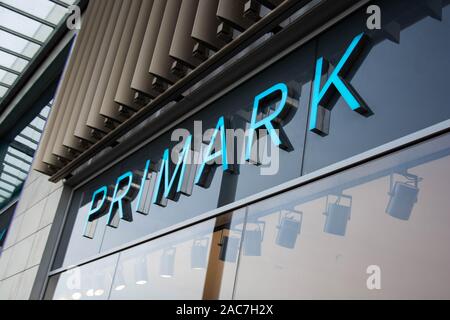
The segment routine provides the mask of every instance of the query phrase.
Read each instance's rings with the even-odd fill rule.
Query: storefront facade
[[[450,97],[446,78],[450,71],[450,2],[399,1],[361,1],[337,14],[320,27],[293,41],[288,35],[303,25],[295,23],[221,72],[223,77],[236,77],[226,73],[235,71],[239,78],[223,86],[219,82],[209,99],[190,100],[196,106],[170,119],[169,113],[160,128],[143,127],[124,139],[132,141],[132,147],[114,150],[66,177],[64,189],[46,249],[45,259],[33,289],[34,298],[66,300],[121,299],[387,299],[450,298],[450,257],[446,245],[450,239],[450,201],[446,191],[450,186],[449,164],[450,146]],[[381,28],[369,29],[370,5],[381,8]],[[241,75],[237,71],[251,69]]]

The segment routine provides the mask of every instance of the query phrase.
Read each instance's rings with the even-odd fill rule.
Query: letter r
[[[264,127],[266,128],[274,144],[285,149],[290,149],[290,145],[288,141],[282,141],[276,132],[273,122],[275,122],[281,117],[283,110],[288,103],[289,97],[288,86],[284,83],[278,83],[256,96],[254,100],[253,109],[246,148],[245,160],[249,161],[251,157],[251,153],[255,132],[258,128]],[[260,106],[263,102],[265,100],[278,93],[281,93],[281,99],[274,112],[273,112],[268,116],[258,121],[257,120]]]

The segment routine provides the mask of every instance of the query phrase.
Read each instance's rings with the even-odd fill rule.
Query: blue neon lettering
[[[163,198],[168,198],[176,178],[179,170],[181,169],[179,176],[178,185],[176,191],[178,193],[181,191],[186,167],[186,162],[191,146],[192,136],[190,135],[186,140],[182,151],[178,158],[178,162],[171,177],[169,182],[169,149],[165,150],[163,155],[161,167],[159,172],[153,196],[152,203],[162,205],[164,204],[160,201],[159,202],[160,187],[163,175],[164,175],[164,189]]]
[[[320,87],[324,60],[321,56],[316,63],[315,76],[313,88],[309,126],[309,130],[319,133],[326,134],[318,126],[318,111],[320,104],[325,96],[333,85],[337,90],[352,110],[361,113],[368,111],[366,106],[363,105],[361,99],[359,99],[345,83],[339,74],[357,47],[359,45],[364,34],[362,33],[354,38],[339,62],[324,85],[322,89]]]
[[[199,184],[205,169],[207,162],[211,161],[221,156],[222,158],[222,167],[223,171],[228,171],[229,167],[227,149],[225,122],[223,115],[219,119],[215,129],[205,153],[201,164],[196,176],[195,181],[196,184]],[[220,150],[216,150],[212,155],[211,152],[213,148],[219,131],[220,131],[221,146]]]
[[[130,189],[132,182],[133,176],[133,172],[129,171],[120,176],[117,180],[116,183],[108,214],[108,226],[112,226],[111,222],[113,217],[112,217],[114,209],[114,204],[117,202],[119,215],[121,219],[125,219],[122,200],[127,194]],[[119,195],[120,186],[121,182],[126,179],[128,179],[127,185],[126,185],[125,189],[122,189],[122,191]]]
[[[90,206],[85,223],[84,228],[84,234],[86,234],[86,230],[89,222],[93,221],[97,218],[96,215],[100,210],[104,204],[107,196],[107,186],[103,186],[99,188],[93,193],[91,202]],[[102,198],[95,208],[94,207],[94,203],[95,205],[97,195],[99,194],[102,193]]]
[[[283,83],[279,83],[275,85],[256,96],[254,100],[252,116],[249,131],[248,142],[246,148],[246,161],[249,161],[250,159],[255,130],[264,127],[268,130],[270,136],[273,142],[276,146],[280,146],[282,142],[276,132],[274,127],[272,123],[282,112],[286,104],[288,97],[288,87]],[[282,92],[281,93],[281,99],[276,110],[273,113],[257,122],[257,117],[259,110],[260,101],[278,91]]]

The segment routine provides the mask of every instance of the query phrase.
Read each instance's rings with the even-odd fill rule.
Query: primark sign
[[[213,180],[216,169],[220,168],[225,172],[237,174],[234,147],[230,147],[226,132],[230,127],[230,120],[220,115],[208,143],[199,148],[193,136],[189,135],[185,138],[175,161],[171,160],[169,148],[165,149],[162,158],[157,163],[147,160],[140,171],[128,171],[119,176],[113,186],[101,186],[93,192],[84,227],[84,237],[94,238],[97,222],[102,216],[107,216],[106,222],[109,227],[118,228],[120,220],[131,222],[133,213],[132,207],[140,214],[149,215],[150,205],[167,206],[169,200],[176,201],[182,196],[191,196],[194,185],[207,189]],[[331,105],[330,100],[333,96],[340,95],[351,109],[366,117],[373,114],[353,87],[343,78],[367,41],[367,36],[362,33],[354,37],[336,66],[332,66],[321,56],[316,62],[309,117],[309,130],[324,137],[328,133]],[[288,152],[293,149],[282,129],[282,122],[298,104],[293,94],[294,89],[285,83],[277,83],[254,97],[251,118],[242,147],[246,163],[259,165],[257,146],[260,131],[264,131],[273,145]],[[269,105],[274,107],[270,113],[263,112]]]

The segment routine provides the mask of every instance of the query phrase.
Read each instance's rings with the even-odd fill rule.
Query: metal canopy
[[[20,190],[31,168],[32,161],[48,116],[52,102],[49,102],[41,111],[14,139],[11,143],[3,147],[2,157],[0,161],[0,208],[7,204]]]
[[[56,31],[61,25],[65,23],[65,18],[69,13],[67,9],[71,4],[77,4],[80,0],[0,0],[0,103],[20,80],[27,68],[51,40]]]

